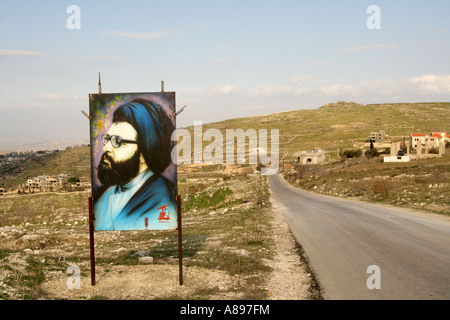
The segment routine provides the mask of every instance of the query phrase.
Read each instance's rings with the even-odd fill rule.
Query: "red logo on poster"
[[[165,222],[169,220],[171,219],[166,211],[168,206],[169,206],[167,203],[167,205],[159,207],[158,210],[161,210],[159,215],[158,220],[161,222]]]

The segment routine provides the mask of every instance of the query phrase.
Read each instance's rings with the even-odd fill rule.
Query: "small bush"
[[[369,159],[376,157],[378,157],[380,154],[380,152],[375,148],[371,149],[370,149],[365,152],[365,156]]]
[[[372,189],[375,194],[377,194],[381,195],[385,198],[388,199],[393,188],[391,182],[390,182],[387,180],[378,180],[373,183]]]
[[[342,156],[346,158],[356,158],[361,157],[362,153],[362,150],[360,149],[357,149],[353,150],[347,150],[342,153]]]
[[[184,207],[186,211],[188,211],[194,208],[200,209],[213,208],[217,206],[225,201],[227,196],[232,194],[234,192],[228,188],[221,188],[217,190],[210,196],[206,191],[200,193],[194,194],[189,194],[185,203]]]
[[[68,183],[74,184],[81,181],[80,180],[78,177],[71,177],[68,179]]]

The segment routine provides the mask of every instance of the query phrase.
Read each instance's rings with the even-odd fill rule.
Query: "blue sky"
[[[98,73],[102,72],[102,92],[155,92],[160,90],[161,79],[165,81],[165,91],[176,91],[177,107],[188,106],[177,120],[178,127],[191,126],[194,121],[213,122],[225,119],[299,109],[317,108],[327,103],[342,100],[362,103],[450,101],[450,19],[450,1],[360,1],[290,1],[286,0],[234,1],[8,1],[0,0],[0,147],[58,140],[88,141],[89,132],[88,121],[80,111],[88,109],[88,94],[97,92]],[[380,29],[368,29],[366,22],[371,15],[365,11],[371,4],[380,7]],[[68,29],[66,22],[72,14],[66,12],[70,4],[80,7],[80,29]]]

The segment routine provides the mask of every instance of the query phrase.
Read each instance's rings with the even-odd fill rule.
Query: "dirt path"
[[[277,253],[273,261],[271,261],[271,265],[274,270],[268,282],[268,289],[270,300],[312,300],[310,288],[313,287],[311,276],[308,272],[306,263],[301,261],[296,243],[290,232],[289,227],[280,209],[279,205],[275,199],[271,196],[271,200],[274,215],[273,228],[273,235],[276,245],[275,250]]]

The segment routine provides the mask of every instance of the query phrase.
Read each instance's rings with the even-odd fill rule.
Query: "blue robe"
[[[122,186],[118,185],[112,186],[105,191],[94,204],[95,230],[164,230],[177,228],[177,206],[175,198],[175,189],[173,184],[167,179],[159,174],[153,174],[149,169],[139,175],[128,183]]]

